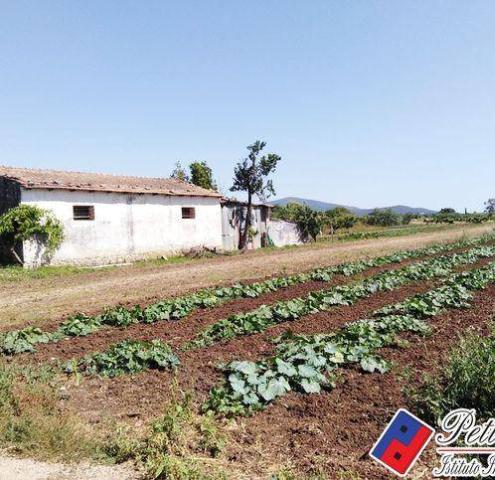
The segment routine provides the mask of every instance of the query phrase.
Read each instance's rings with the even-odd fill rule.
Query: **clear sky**
[[[436,208],[447,206],[480,210],[488,197],[495,196],[495,1],[491,0],[346,0],[249,0],[146,1],[104,0],[0,0],[0,164],[168,177],[176,161],[207,160],[225,192],[230,186],[234,163],[245,155],[245,146],[259,138],[267,141],[269,149],[284,157],[274,178],[278,196],[298,196],[363,207],[403,204]]]

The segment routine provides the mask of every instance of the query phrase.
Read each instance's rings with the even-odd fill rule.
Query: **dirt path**
[[[118,466],[96,466],[87,464],[71,465],[60,464],[41,462],[29,459],[20,459],[7,456],[0,456],[0,479],[3,480],[136,480],[141,477],[131,468],[122,465]]]
[[[0,326],[12,326],[30,322],[40,324],[77,311],[93,313],[119,303],[137,302],[175,295],[203,287],[256,279],[279,274],[306,270],[323,265],[329,265],[364,257],[378,255],[404,249],[420,248],[431,243],[452,241],[463,236],[476,236],[494,229],[492,225],[464,226],[444,232],[436,232],[334,245],[321,244],[266,252],[254,252],[233,257],[224,257],[178,265],[169,265],[154,267],[139,265],[63,277],[21,281],[0,285]]]

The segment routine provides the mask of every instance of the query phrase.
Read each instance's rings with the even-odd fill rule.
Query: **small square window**
[[[195,208],[193,207],[182,207],[182,218],[185,219],[194,219],[195,217]]]
[[[73,206],[73,219],[76,220],[94,220],[95,218],[94,206]]]

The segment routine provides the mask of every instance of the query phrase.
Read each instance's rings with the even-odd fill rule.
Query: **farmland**
[[[135,478],[211,479],[223,478],[332,479],[384,479],[390,476],[365,455],[397,408],[429,408],[417,402],[426,374],[436,377],[464,333],[490,335],[495,305],[495,235],[488,226],[469,229],[470,235],[436,232],[420,241],[413,237],[383,239],[379,245],[370,241],[280,253],[216,260],[187,267],[201,276],[179,288],[143,288],[129,297],[114,289],[114,302],[102,291],[102,302],[67,304],[67,297],[53,310],[49,299],[41,299],[39,311],[3,322],[0,340],[0,443],[16,453],[44,460],[70,461],[84,459],[106,463],[128,463],[136,467]],[[438,459],[430,448],[413,469],[418,478],[428,478]],[[160,282],[184,266],[159,270],[157,266],[150,269]],[[212,265],[225,265],[230,276],[216,277]],[[54,279],[39,279],[30,284],[34,291]],[[103,282],[104,272],[87,272],[86,276]],[[124,278],[119,270],[110,270],[108,278]],[[248,269],[261,257],[253,274]]]

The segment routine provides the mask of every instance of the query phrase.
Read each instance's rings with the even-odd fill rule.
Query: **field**
[[[438,414],[434,379],[441,383],[444,368],[466,334],[490,338],[495,309],[495,234],[491,225],[420,232],[415,235],[251,253],[241,256],[166,264],[144,264],[127,267],[20,278],[1,282],[0,445],[14,454],[45,461],[72,462],[123,463],[125,471],[109,469],[100,478],[222,479],[385,479],[391,476],[366,455],[397,408],[406,407],[423,416]],[[413,469],[414,478],[431,478],[431,470],[439,461],[430,447]],[[453,406],[458,399],[452,395],[441,404]],[[80,472],[63,478],[87,478]]]

